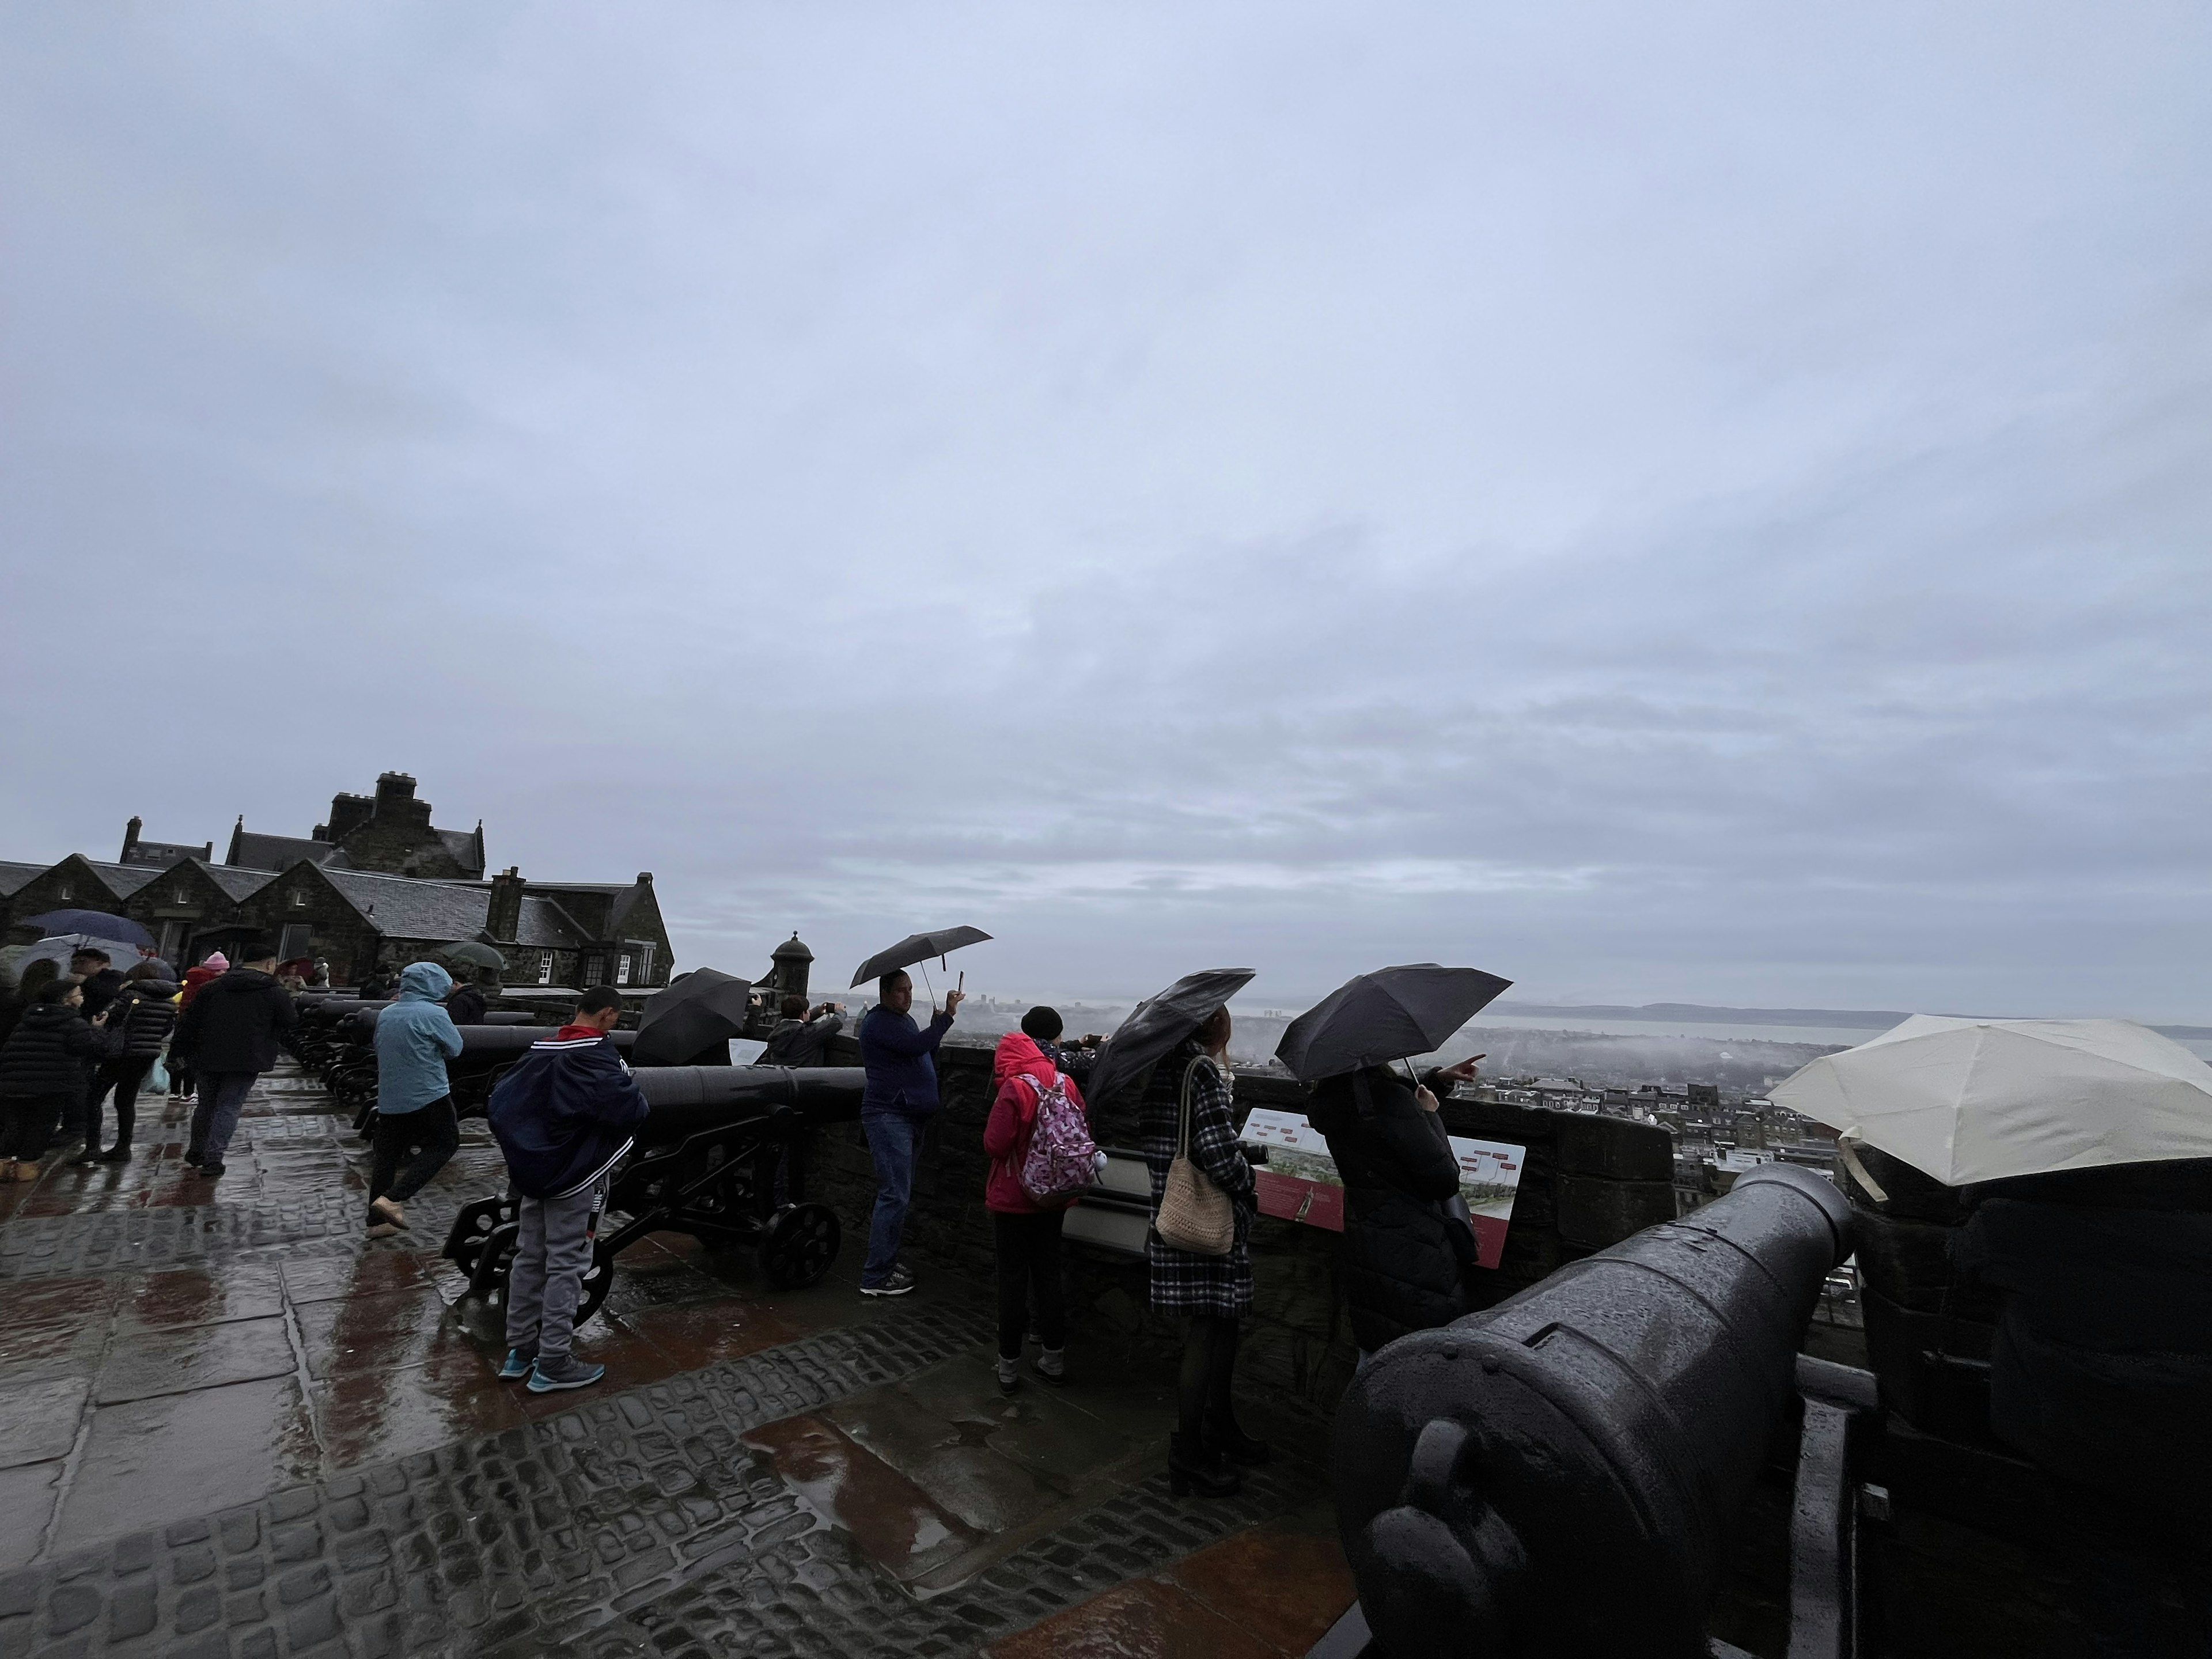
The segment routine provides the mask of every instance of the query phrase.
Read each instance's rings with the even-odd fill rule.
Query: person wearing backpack
[[[984,1147],[991,1161],[985,1194],[993,1223],[998,1285],[999,1334],[996,1374],[1003,1393],[1017,1390],[1032,1301],[1041,1352],[1030,1369],[1039,1380],[1055,1388],[1065,1382],[1066,1311],[1060,1252],[1066,1210],[1094,1176],[1097,1150],[1089,1134],[1082,1097],[1075,1085],[1040,1048],[1031,1027],[1047,1023],[1057,1030],[1058,1018],[1050,1009],[1034,1009],[1024,1018],[1023,1030],[1001,1038],[994,1056],[995,1095],[984,1132]]]
[[[169,963],[157,957],[142,960],[129,971],[122,991],[108,1006],[108,1029],[122,1039],[118,1054],[100,1063],[85,1116],[87,1138],[80,1162],[87,1164],[125,1163],[131,1158],[139,1090],[161,1054],[179,1015],[176,1001],[180,992]],[[103,1152],[99,1145],[105,1102],[112,1090],[118,1131],[112,1146]]]

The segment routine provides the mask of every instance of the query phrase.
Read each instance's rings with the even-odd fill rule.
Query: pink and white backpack
[[[1032,1200],[1041,1203],[1071,1200],[1093,1182],[1097,1148],[1089,1133],[1085,1115],[1067,1093],[1066,1077],[1058,1074],[1048,1089],[1031,1074],[1022,1074],[1038,1093],[1036,1121],[1027,1152],[1018,1173],[1021,1187]]]

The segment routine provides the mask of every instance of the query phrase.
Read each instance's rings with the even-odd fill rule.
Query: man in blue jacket
[[[374,1042],[378,1065],[378,1097],[373,1132],[374,1148],[368,1230],[372,1237],[387,1237],[406,1224],[402,1206],[448,1161],[459,1146],[458,1123],[451,1097],[446,1062],[460,1053],[463,1042],[442,1001],[453,981],[444,968],[426,962],[410,964],[401,975],[398,1000],[377,1015]]]
[[[650,1109],[607,1034],[619,1021],[623,999],[613,987],[600,986],[584,992],[571,1021],[550,1039],[538,1042],[498,1084],[489,1100],[489,1118],[519,1196],[519,1235],[509,1279],[507,1325],[510,1349],[499,1376],[509,1381],[527,1376],[531,1393],[581,1388],[602,1379],[605,1365],[575,1361],[569,1351],[584,1276],[592,1260],[594,1231],[612,1168],[631,1146]]]
[[[860,1288],[866,1297],[896,1297],[915,1289],[915,1277],[896,1257],[922,1135],[940,1105],[933,1055],[952,1024],[963,993],[949,990],[943,1012],[937,1013],[926,1029],[918,1027],[910,1012],[913,999],[911,979],[904,971],[895,970],[879,981],[879,1000],[860,1021],[857,1034],[866,1078],[860,1118],[878,1182]]]

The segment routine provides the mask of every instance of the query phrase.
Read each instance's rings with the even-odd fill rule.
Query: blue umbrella
[[[46,934],[82,933],[149,948],[155,943],[152,935],[144,927],[125,917],[86,909],[64,908],[25,919],[27,924],[40,927]]]

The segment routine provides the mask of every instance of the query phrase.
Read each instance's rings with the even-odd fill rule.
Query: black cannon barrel
[[[663,1145],[781,1106],[795,1107],[811,1124],[857,1120],[866,1079],[860,1067],[663,1066],[638,1068],[635,1079],[653,1109],[639,1136],[641,1145]]]
[[[536,1042],[553,1037],[554,1029],[519,1024],[492,1025],[468,1025],[457,1028],[462,1042],[462,1053],[449,1063],[453,1066],[474,1068],[518,1059]],[[618,1030],[608,1034],[619,1051],[628,1054],[635,1040],[636,1032]]]
[[[1760,1467],[1770,1435],[1791,1397],[1795,1355],[1827,1273],[1850,1254],[1850,1208],[1829,1182],[1802,1168],[1769,1164],[1740,1177],[1725,1198],[1563,1269],[1499,1307],[1390,1344],[1355,1381],[1336,1417],[1333,1466],[1340,1527],[1369,1625],[1390,1659],[1525,1656],[1565,1659],[1705,1655],[1704,1616],[1722,1571],[1728,1536]]]

